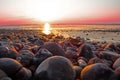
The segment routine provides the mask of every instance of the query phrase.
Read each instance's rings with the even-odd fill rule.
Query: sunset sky
[[[57,24],[120,24],[120,0],[0,0],[0,24],[28,24],[28,23],[32,24],[37,23],[43,23],[47,22]]]

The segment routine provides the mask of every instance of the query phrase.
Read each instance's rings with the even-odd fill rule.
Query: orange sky
[[[51,22],[51,24],[120,24],[120,16],[118,15],[114,15],[116,16],[109,16],[98,18],[83,19],[77,18],[69,18],[61,20],[56,20],[58,21]],[[36,21],[34,19],[30,18],[16,18],[12,19],[11,17],[7,18],[5,17],[1,17],[0,20],[0,25],[10,25],[25,24],[42,24],[42,22]]]
[[[42,24],[48,22],[52,24],[120,24],[120,0],[0,0],[0,25],[4,25],[23,24]]]

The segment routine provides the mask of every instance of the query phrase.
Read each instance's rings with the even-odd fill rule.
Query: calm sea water
[[[116,30],[120,29],[120,25],[51,25],[52,30],[53,29],[57,29],[70,30],[105,30],[108,29],[106,30],[110,29],[108,30],[113,29],[118,29]],[[25,26],[27,25],[21,25],[23,26],[20,25],[18,26],[0,26],[0,29],[12,29],[12,30],[16,29],[20,29],[33,30],[42,30],[44,26],[45,25],[29,25]]]
[[[74,37],[72,38],[79,37],[84,38],[84,39],[92,41],[100,41],[115,42],[120,42],[120,25],[51,25],[51,31],[55,34],[59,34],[64,36],[65,37]],[[0,29],[16,30],[43,30],[44,25],[30,25],[26,26],[1,26]]]

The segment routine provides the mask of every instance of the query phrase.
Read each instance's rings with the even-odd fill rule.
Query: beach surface
[[[74,38],[78,37],[83,38],[87,41],[91,41],[106,42],[111,42],[113,43],[120,42],[120,25],[51,25],[51,32],[54,34],[61,35],[65,37],[65,38],[70,37]],[[18,25],[20,26],[0,26],[0,29],[11,30],[34,30],[32,31],[37,30],[39,34],[40,33],[41,33],[44,27],[44,25],[20,25],[22,26]]]
[[[108,31],[99,31],[95,30],[93,31],[89,31],[83,30],[85,31],[81,30],[67,30],[65,31],[61,30],[63,31],[58,31],[58,33],[59,33],[65,37],[73,37],[71,38],[79,37],[84,38],[86,40],[92,41],[96,41],[105,42],[103,41],[112,42],[120,42],[120,32]]]

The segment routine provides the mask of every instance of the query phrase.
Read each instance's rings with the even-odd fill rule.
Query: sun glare
[[[41,0],[43,1],[39,0],[34,0],[36,1],[32,0],[29,0],[26,5],[25,11],[25,15],[28,17],[32,18],[38,21],[45,22],[43,23],[48,22],[53,22],[60,19],[64,16],[66,11],[62,11],[63,9],[62,10],[61,6],[57,5],[59,4],[58,1],[54,0],[54,2],[48,0],[48,2],[45,1],[47,0]],[[61,10],[62,12],[61,14]]]
[[[45,23],[43,31],[43,33],[47,34],[47,35],[51,33],[50,29],[51,31],[50,24],[49,23]]]

